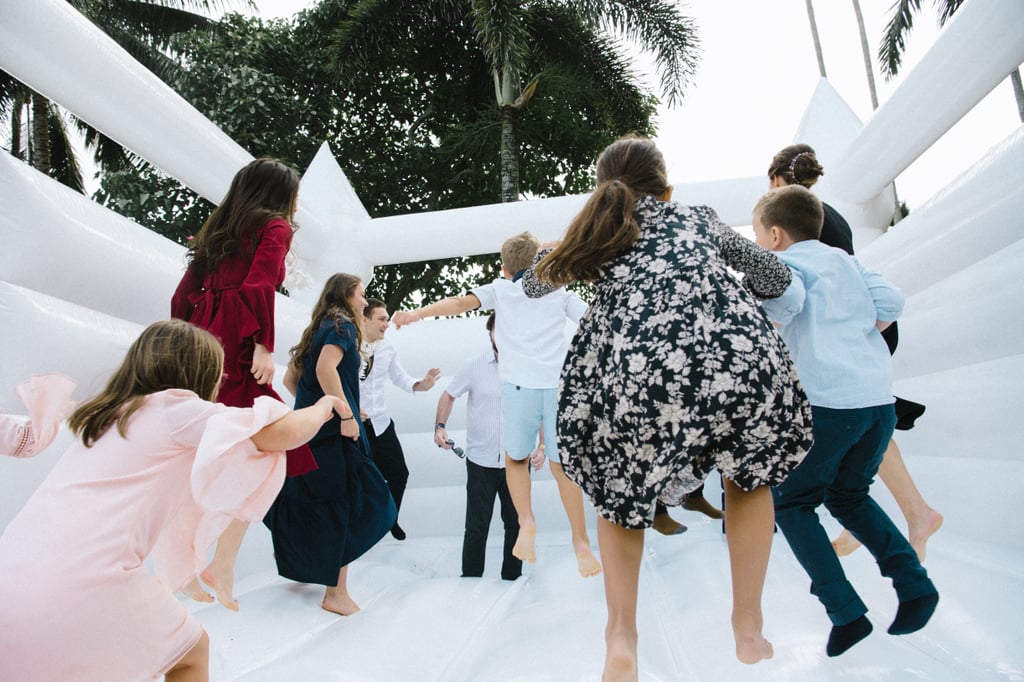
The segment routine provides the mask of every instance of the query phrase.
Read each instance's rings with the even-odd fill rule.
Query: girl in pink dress
[[[173,594],[200,571],[208,550],[232,518],[261,520],[285,480],[285,449],[307,441],[342,403],[329,395],[307,409],[292,411],[272,398],[258,398],[252,408],[234,408],[214,403],[221,380],[224,353],[214,336],[188,323],[176,320],[155,323],[142,332],[102,392],[77,408],[67,422],[77,439],[0,537],[0,680],[139,680],[165,675],[167,680],[208,680],[209,641],[202,627]],[[151,556],[156,577],[142,564]]]
[[[28,416],[0,414],[0,454],[20,458],[31,457],[46,449],[56,437],[61,423],[75,405],[70,398],[77,382],[62,374],[51,373],[34,376],[18,385],[15,390],[17,396],[28,409]]]
[[[217,401],[232,407],[251,407],[259,395],[282,400],[272,386],[275,368],[272,356],[275,338],[275,297],[285,278],[285,258],[291,246],[300,175],[288,165],[267,157],[252,161],[236,173],[226,195],[191,242],[188,255],[189,265],[171,300],[171,316],[192,323],[212,333],[220,341],[225,353],[224,373]],[[234,564],[248,525],[238,522],[230,524],[219,542],[212,562],[203,572],[201,578],[214,589],[221,604],[235,611],[239,607],[233,597]],[[287,476],[297,476],[318,468],[310,449],[303,444],[287,453]],[[185,591],[200,602],[213,600],[195,581]]]

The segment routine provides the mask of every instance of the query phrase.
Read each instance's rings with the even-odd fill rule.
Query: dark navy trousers
[[[845,625],[865,614],[867,608],[847,579],[829,538],[815,511],[821,504],[873,554],[882,574],[891,579],[899,600],[903,602],[936,592],[913,548],[887,515],[869,495],[869,489],[892,435],[896,419],[892,404],[856,409],[832,409],[812,406],[814,444],[807,456],[773,492],[777,523],[796,557],[811,578],[811,592],[821,601],[833,625]]]

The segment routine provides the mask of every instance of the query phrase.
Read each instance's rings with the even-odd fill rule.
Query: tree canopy
[[[304,171],[323,142],[328,142],[365,207],[374,217],[493,203],[499,197],[497,146],[501,123],[488,86],[493,81],[465,22],[452,24],[451,30],[431,32],[414,41],[398,41],[371,63],[350,65],[355,72],[341,81],[331,63],[332,37],[341,3],[328,1],[287,20],[266,20],[229,14],[214,29],[177,38],[173,45],[183,64],[171,85],[253,155],[278,157]],[[656,99],[637,84],[623,57],[606,59],[620,71],[581,74],[538,59],[531,65],[548,83],[519,121],[524,163],[521,178],[524,191],[537,197],[585,192],[591,188],[594,158],[613,139],[627,133],[652,134]],[[213,207],[144,164],[104,176],[98,200],[181,243],[200,226]],[[396,309],[414,290],[431,299],[495,277],[496,256],[434,261],[377,268],[370,292]],[[596,51],[612,47],[595,38],[581,45]],[[565,36],[563,49],[573,48]]]

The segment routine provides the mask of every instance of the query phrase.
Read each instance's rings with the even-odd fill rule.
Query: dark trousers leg
[[[843,459],[833,484],[826,491],[824,503],[829,512],[871,552],[878,564],[881,574],[891,579],[900,603],[937,592],[909,542],[888,516],[869,495],[869,488],[891,438],[896,418],[892,405],[872,408],[871,419],[865,437],[852,448]]]
[[[409,475],[403,451],[392,421],[384,432],[379,435],[374,435],[372,425],[367,421],[366,430],[370,445],[372,458],[387,482],[397,509],[400,510]]]
[[[821,601],[833,625],[845,625],[865,614],[867,609],[846,577],[828,536],[820,523],[816,509],[824,502],[827,489],[834,484],[845,455],[865,436],[866,426],[859,410],[837,410],[813,407],[814,445],[806,457],[773,492],[776,520],[795,556],[811,579],[811,592]],[[880,455],[877,461],[863,463],[866,469],[863,473],[869,483],[880,461]],[[866,484],[861,494],[866,497]]]
[[[514,580],[522,576],[522,560],[513,555],[513,548],[518,537],[520,527],[518,521],[518,516],[508,489],[504,469],[495,469],[498,496],[500,504],[500,512],[504,528],[504,542],[503,561],[501,571],[501,578],[505,580]]]
[[[487,536],[493,513],[494,501],[497,491],[497,486],[492,476],[487,476],[492,470],[504,477],[504,471],[500,469],[491,470],[466,459],[467,477],[466,490],[467,496],[464,539],[462,557],[462,577],[481,577],[484,573]]]

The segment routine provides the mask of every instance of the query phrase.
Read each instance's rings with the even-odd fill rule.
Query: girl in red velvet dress
[[[291,244],[300,177],[294,169],[276,160],[263,158],[252,161],[236,174],[225,197],[192,241],[188,253],[189,265],[171,300],[171,314],[209,331],[221,341],[225,355],[224,374],[217,401],[232,407],[251,407],[260,395],[282,400],[272,386],[275,366],[271,355],[274,349],[274,310],[276,291],[285,278],[285,259]],[[232,595],[234,563],[248,524],[235,520],[220,538],[214,559],[200,577],[216,591],[219,602],[235,611],[238,606]],[[296,476],[318,468],[307,445],[287,453],[287,476]],[[212,597],[193,582],[185,592],[199,601],[212,601]]]

